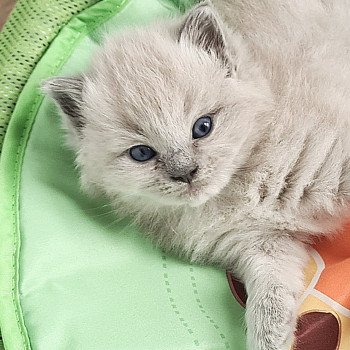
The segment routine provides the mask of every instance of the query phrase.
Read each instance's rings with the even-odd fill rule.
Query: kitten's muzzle
[[[171,149],[159,159],[163,163],[165,167],[166,172],[172,181],[181,182],[185,183],[190,184],[198,171],[199,167],[190,151],[182,149]]]
[[[186,183],[190,184],[192,181],[195,175],[198,171],[199,167],[197,166],[181,174],[176,174],[176,176],[170,176],[170,177],[172,180]]]

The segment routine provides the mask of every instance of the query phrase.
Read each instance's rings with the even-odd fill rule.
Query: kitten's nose
[[[171,179],[175,181],[178,181],[190,184],[192,182],[193,178],[197,172],[199,167],[197,165],[196,167],[191,169],[190,171],[183,174],[177,174],[177,176],[170,176]]]

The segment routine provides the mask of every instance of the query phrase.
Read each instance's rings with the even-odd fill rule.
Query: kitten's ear
[[[62,111],[68,118],[71,125],[75,128],[77,132],[80,132],[83,127],[85,123],[84,117],[81,112],[82,104],[82,93],[84,82],[83,77],[79,76],[77,77],[62,77],[52,78],[42,83],[42,90],[55,100],[55,101]]]
[[[179,42],[189,42],[194,45],[217,57],[229,71],[231,74],[232,66],[229,51],[226,44],[224,29],[224,25],[209,1],[204,1],[192,9],[187,15],[180,29],[179,38]]]

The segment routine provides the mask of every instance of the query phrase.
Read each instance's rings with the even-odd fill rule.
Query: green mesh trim
[[[51,42],[65,23],[66,23],[75,15],[100,0],[19,0],[9,19],[0,33],[0,154],[2,147],[3,141],[8,124],[13,110],[17,102],[18,96],[29,77],[33,69]]]

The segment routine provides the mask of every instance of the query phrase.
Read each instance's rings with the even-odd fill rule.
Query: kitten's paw
[[[294,338],[294,333],[296,325],[297,311],[297,302],[295,298],[289,291],[282,287],[275,287],[265,293],[257,293],[250,301],[248,297],[246,318],[247,324],[247,340],[248,350],[289,350]]]

